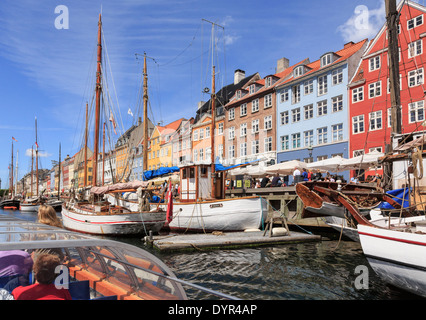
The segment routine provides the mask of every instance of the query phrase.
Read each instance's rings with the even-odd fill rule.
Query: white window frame
[[[235,110],[236,109],[233,108],[229,109],[228,114],[228,120],[234,120],[235,118]]]
[[[357,88],[352,89],[352,103],[354,103],[359,102],[364,100],[364,87],[362,86]]]
[[[376,111],[369,113],[369,130],[372,131],[381,130],[383,127],[382,112],[383,111],[379,110],[377,111]]]
[[[301,117],[300,108],[296,108],[291,110],[292,123],[296,123],[301,121]]]
[[[240,145],[240,157],[248,156],[247,155],[247,142],[242,142]]]
[[[422,46],[423,48],[422,44],[423,40],[421,39],[419,39],[408,44],[408,57],[409,59],[422,54],[423,53]]]
[[[252,120],[252,133],[258,133],[259,131],[259,119],[256,119]]]
[[[265,94],[264,101],[264,109],[271,108],[272,106],[272,94],[267,94],[266,96]]]
[[[304,145],[305,147],[309,147],[313,146],[314,142],[314,139],[313,130],[309,130],[304,132]]]
[[[285,102],[289,100],[289,89],[288,91],[287,89],[283,91],[280,96],[281,99],[281,103]]]
[[[289,136],[287,135],[283,136],[281,136],[280,139],[281,150],[283,151],[288,150],[290,150],[290,145]]]
[[[259,110],[259,99],[254,99],[252,102],[252,113],[258,112]]]
[[[243,103],[245,104],[241,104],[240,109],[240,117],[246,116],[247,114],[247,103]]]
[[[272,150],[272,137],[266,137],[264,140],[264,152],[271,152]]]
[[[352,118],[352,134],[357,134],[365,132],[365,122],[364,124],[365,118],[363,114],[362,115],[354,116]]]
[[[332,71],[332,84],[333,86],[336,85],[343,83],[343,68],[339,68]]]
[[[289,115],[289,111],[284,111],[280,113],[280,121],[281,125],[285,125],[289,124],[290,119]]]
[[[342,141],[343,139],[343,123],[339,123],[339,124],[332,125],[332,142]]]
[[[296,85],[292,87],[292,104],[294,104],[299,103],[301,98],[300,89],[300,85]]]
[[[423,14],[420,15],[415,17],[409,20],[407,20],[407,30],[410,30],[415,28],[423,24]],[[410,25],[411,23],[411,27]]]
[[[324,95],[327,94],[328,90],[327,79],[327,73],[326,75],[320,76],[319,76],[317,80],[317,84],[318,96]]]
[[[381,81],[376,81],[378,82],[371,83],[368,85],[369,91],[368,89],[369,95],[369,99],[374,98],[380,96],[381,96],[382,92],[381,85]]]
[[[314,83],[313,79],[312,79],[305,81],[303,85],[304,87],[304,95],[308,95],[313,93],[313,81]]]
[[[272,115],[269,115],[264,117],[264,129],[267,130],[272,130]]]
[[[260,149],[259,140],[253,140],[252,143],[252,154],[258,154],[260,153]]]
[[[235,127],[233,126],[229,128],[228,133],[228,138],[229,140],[233,140],[235,137]]]
[[[247,123],[244,123],[240,125],[240,137],[244,137],[247,136]]]
[[[295,133],[291,134],[291,143],[292,149],[296,149],[301,148],[301,136],[300,131],[299,133]]]
[[[328,131],[327,127],[322,127],[317,129],[317,141],[318,145],[326,144],[328,141],[328,136],[327,138],[328,132]]]
[[[380,69],[381,64],[381,60],[380,55],[376,55],[378,56],[372,57],[369,60],[369,70],[370,72],[373,71]]]
[[[322,116],[327,115],[328,112],[327,107],[327,100],[323,100],[318,102],[317,103],[317,115],[318,117]]]
[[[409,118],[409,123],[414,123],[418,122],[423,121],[425,120],[424,101],[422,100],[419,101],[411,103],[408,104]],[[414,116],[414,121],[413,118],[413,114]]]
[[[305,105],[304,108],[304,120],[308,120],[313,118],[314,116],[314,109],[313,104],[308,104],[310,105]]]
[[[420,69],[413,70],[408,72],[407,78],[409,87],[413,87],[418,86],[424,83],[424,69],[422,68],[418,68]]]
[[[331,98],[332,102],[332,113],[339,112],[339,111],[343,111],[343,95],[339,95]]]

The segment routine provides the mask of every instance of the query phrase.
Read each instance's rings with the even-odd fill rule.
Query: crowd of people
[[[69,290],[63,287],[55,285],[55,280],[58,275],[56,272],[58,266],[62,265],[64,257],[61,250],[51,249],[45,250],[20,250],[0,251],[0,299],[29,300],[72,300]],[[48,225],[58,227],[63,227],[53,207],[46,205],[40,205],[38,213],[38,222]],[[34,276],[34,283],[31,283],[30,278]]]

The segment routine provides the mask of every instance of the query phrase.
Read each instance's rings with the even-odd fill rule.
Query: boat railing
[[[147,269],[129,262],[117,259],[109,255],[104,254],[99,252],[100,251],[96,251],[88,250],[95,254],[111,260],[114,260],[120,263],[128,266],[132,268],[138,269],[156,276],[163,278],[172,282],[180,283],[181,284],[195,289],[218,297],[229,300],[242,300],[238,298],[224,293],[223,293],[210,289],[204,287],[196,284],[167,275],[153,270]]]

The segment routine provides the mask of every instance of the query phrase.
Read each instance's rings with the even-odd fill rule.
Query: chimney
[[[283,71],[289,67],[289,59],[288,59],[284,57],[277,61],[277,68],[276,73],[279,73]]]
[[[239,82],[245,78],[245,71],[238,69],[236,71],[235,69],[234,76],[234,85],[238,84]]]
[[[345,49],[355,44],[354,43],[354,42],[351,41],[349,42],[345,44],[344,43],[344,47]]]
[[[197,106],[197,110],[201,108],[205,103],[205,101],[199,101]]]

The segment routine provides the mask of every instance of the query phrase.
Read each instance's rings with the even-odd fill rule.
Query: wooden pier
[[[301,216],[303,208],[303,204],[296,193],[295,186],[291,186],[287,187],[252,188],[237,188],[226,190],[225,194],[227,198],[231,198],[258,195],[268,200],[268,216],[275,216],[284,215],[287,219],[287,223],[293,228],[299,227],[311,229],[324,234],[336,232],[320,218],[306,218],[302,219]]]
[[[290,234],[271,236],[266,231],[253,231],[249,232],[216,232],[204,234],[179,234],[154,236],[150,240],[148,236],[145,239],[146,243],[163,252],[183,250],[202,250],[225,249],[271,245],[284,244],[317,241],[321,241],[321,236],[291,231]]]

